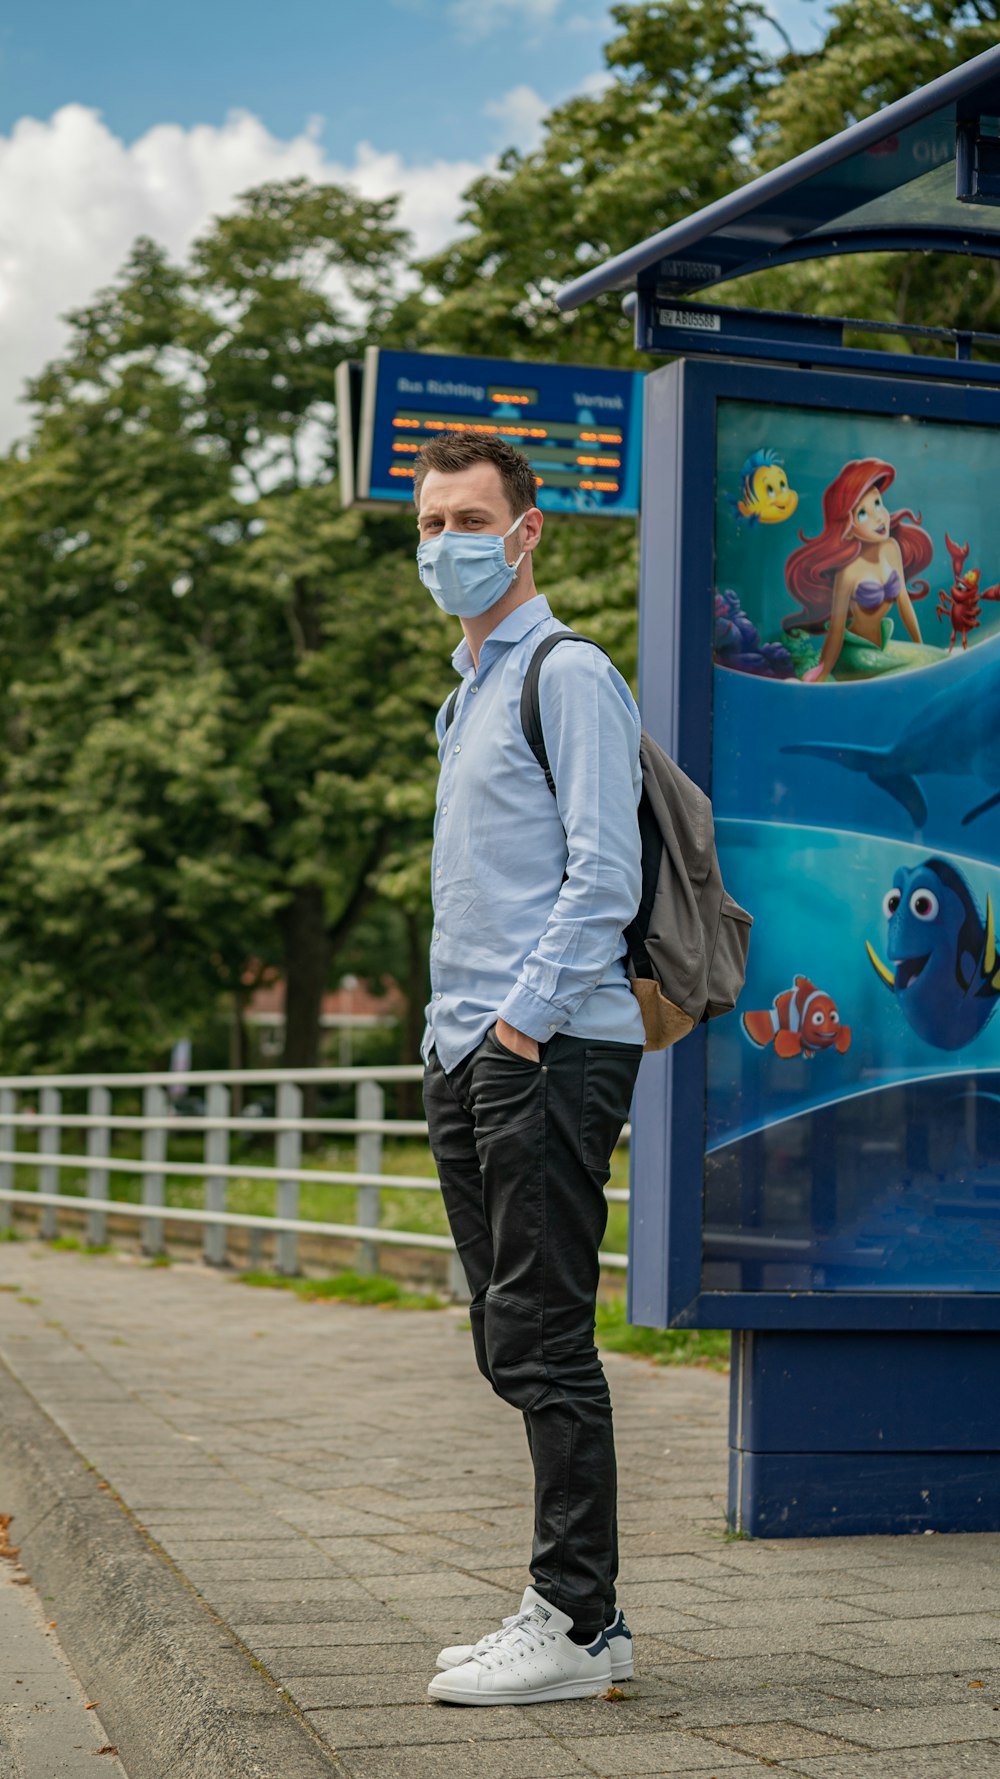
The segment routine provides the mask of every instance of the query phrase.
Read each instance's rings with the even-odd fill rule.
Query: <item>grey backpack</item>
[[[628,974],[642,1013],[648,1050],[663,1049],[687,1034],[695,1024],[733,1010],[744,983],[752,917],[724,889],[714,841],[714,826],[710,800],[643,729],[640,746],[642,789],[638,810],[642,855],[642,893],[638,913],[625,932]],[[542,730],[538,683],[542,662],[553,647],[567,640],[593,641],[574,632],[560,632],[545,638],[534,651],[523,684],[520,710],[522,730],[555,795]]]

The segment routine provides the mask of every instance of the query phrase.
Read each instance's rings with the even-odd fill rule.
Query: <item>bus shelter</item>
[[[740,1008],[642,1064],[634,1111],[629,1313],[644,1325],[733,1329],[730,1516],[734,1529],[773,1536],[1000,1528],[1000,833],[1000,339],[928,325],[913,330],[818,316],[766,313],[702,300],[730,278],[806,259],[878,250],[953,254],[956,278],[974,257],[1000,258],[1000,48],[996,48],[576,280],[559,294],[564,309],[619,287],[634,312],[637,347],[672,360],[646,378],[641,534],[640,699],[646,728],[711,795],[726,887],[756,918]]]

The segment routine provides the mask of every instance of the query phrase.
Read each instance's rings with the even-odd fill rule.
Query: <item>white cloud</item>
[[[584,78],[577,90],[585,97],[598,98],[614,83],[615,77],[610,69],[603,69],[594,72]]]
[[[490,101],[484,106],[484,114],[499,121],[501,147],[515,147],[525,152],[533,149],[541,142],[543,121],[551,107],[531,86],[523,84],[511,89],[499,99]]]
[[[501,28],[522,27],[526,25],[536,31],[552,23],[562,0],[452,0],[451,12],[465,40],[480,39]]]
[[[414,233],[418,253],[431,252],[454,235],[462,190],[490,163],[459,160],[408,166],[400,155],[360,144],[350,167],[327,158],[318,139],[317,120],[291,141],[275,137],[251,114],[233,111],[221,127],[159,124],[129,146],[112,134],[96,110],[69,103],[46,121],[24,118],[0,142],[0,449],[28,429],[28,413],[18,399],[26,378],[35,374],[65,345],[66,329],[59,316],[84,304],[116,275],[136,235],[150,235],[178,258],[214,216],[231,208],[237,195],[258,183],[301,175],[351,185],[372,197],[402,194],[400,221]]]

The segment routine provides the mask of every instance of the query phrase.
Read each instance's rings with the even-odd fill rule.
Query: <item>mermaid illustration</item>
[[[802,676],[805,681],[819,682],[831,675],[845,646],[884,649],[893,631],[892,609],[896,607],[911,641],[919,645],[922,640],[913,601],[928,595],[928,581],[906,579],[929,564],[934,550],[930,537],[920,526],[920,516],[905,508],[890,513],[882,497],[896,477],[891,465],[873,457],[847,462],[823,494],[823,531],[812,539],[800,531],[801,544],[785,562],[785,583],[801,609],[783,618],[783,629],[826,633],[819,661]]]

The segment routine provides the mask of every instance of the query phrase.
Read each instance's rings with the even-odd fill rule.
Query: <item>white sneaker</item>
[[[573,1620],[549,1604],[530,1585],[525,1591],[520,1610],[482,1647],[477,1645],[468,1660],[437,1674],[428,1687],[430,1697],[459,1705],[519,1704],[595,1696],[611,1685],[611,1660],[607,1639],[602,1631],[590,1646],[576,1645],[568,1636]]]
[[[624,1618],[623,1612],[619,1609],[614,1620],[605,1629],[604,1634],[609,1646],[611,1661],[611,1677],[613,1682],[632,1680],[634,1671],[632,1634]],[[471,1657],[493,1647],[508,1627],[518,1623],[523,1615],[519,1613],[503,1619],[501,1630],[488,1633],[473,1645],[450,1646],[440,1651],[436,1661],[437,1670],[448,1671],[469,1661]]]

